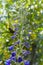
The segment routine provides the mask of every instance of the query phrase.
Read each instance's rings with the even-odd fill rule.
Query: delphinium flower
[[[23,50],[22,53],[25,57],[26,56],[30,54],[31,54],[31,52],[26,50]]]
[[[16,42],[15,41],[13,45],[8,47],[9,51],[11,51],[11,55],[10,58],[8,60],[10,59],[10,61],[9,62],[5,61],[5,65],[8,65],[9,64],[10,65],[12,63],[12,61],[14,61],[14,64],[16,62],[20,63],[23,62],[25,60],[20,53],[22,52],[23,56],[26,56],[27,55],[30,54],[30,51],[25,50],[24,52],[22,48],[22,44],[20,43],[20,39],[18,38],[18,40]],[[25,40],[25,42],[23,44],[26,48],[29,48],[30,47],[29,42]],[[16,38],[16,34],[17,34],[18,28],[17,29],[15,28],[15,32],[14,33],[13,36],[11,36],[12,39],[15,39]],[[14,51],[15,50],[15,45],[19,45],[17,47],[19,47],[20,52],[18,53],[18,50],[17,51]],[[29,62],[28,63],[27,62],[24,63],[24,65],[26,65],[26,63],[29,64]],[[16,54],[16,52],[19,54]],[[19,46],[21,46],[20,48]],[[16,56],[16,55],[18,55]],[[17,57],[17,56],[19,56]],[[19,44],[20,44],[20,45]],[[23,52],[22,52],[23,51]]]
[[[24,42],[23,46],[24,45],[27,49],[28,48],[30,47],[29,42]]]
[[[24,65],[30,65],[30,61],[26,60],[24,60]]]
[[[13,36],[10,37],[13,39],[15,39],[17,35],[18,28],[15,28],[13,35]]]
[[[14,52],[11,52],[11,54],[10,58],[5,61],[5,65],[10,65],[11,63],[11,61],[15,61],[16,63],[16,51],[12,51]],[[10,48],[10,50],[11,50],[11,49]]]
[[[15,31],[18,31],[18,28],[15,28]]]
[[[18,34],[16,33],[18,32],[14,32],[14,35]]]
[[[19,61],[19,63],[23,61],[22,57],[20,55],[17,60],[18,63]]]
[[[16,56],[16,51],[15,51],[11,53],[12,57]]]
[[[18,40],[18,41],[14,43],[14,46],[20,43],[20,40]]]
[[[20,56],[18,56],[18,58],[16,57],[16,51],[11,51],[12,50],[13,50],[15,45],[13,46],[13,45],[7,48],[9,49],[9,51],[11,51],[11,57],[8,60],[5,61],[5,65],[10,65],[12,61],[20,63],[25,60],[22,58],[21,54]],[[23,51],[23,49],[22,50],[23,52],[22,53],[23,55],[26,56],[26,55],[30,54],[30,51],[27,51],[27,50]],[[29,43],[28,42],[25,42],[25,44],[24,44],[26,47],[29,48]],[[28,65],[30,63],[27,61],[24,62],[24,65],[26,65],[26,64]],[[20,43],[20,40],[19,40],[15,43],[16,45]],[[22,48],[22,47],[21,47]]]
[[[5,65],[10,65],[11,64],[11,60],[9,59],[5,61]]]
[[[10,56],[12,57],[10,57],[11,61],[17,62],[17,60],[16,56],[14,57]]]
[[[10,52],[12,50],[14,49],[14,46],[11,46],[8,48]]]
[[[19,44],[20,42],[20,40],[19,40],[15,43]]]
[[[15,39],[16,37],[16,35],[11,36],[12,39]]]

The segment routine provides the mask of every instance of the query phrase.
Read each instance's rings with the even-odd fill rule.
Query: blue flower
[[[13,44],[16,45],[20,43],[20,40],[19,40],[15,43]]]
[[[28,42],[24,42],[24,44],[23,45],[27,48],[31,47],[30,46]]]
[[[15,36],[17,32],[14,32],[14,34]]]
[[[11,61],[15,61],[16,62],[17,61],[16,57],[11,57],[13,56],[10,57]]]
[[[10,65],[11,60],[9,59],[5,61],[5,65]]]
[[[25,56],[31,53],[30,52],[30,51],[23,50],[23,52],[22,52],[24,56]]]
[[[15,28],[15,31],[18,31],[18,28]]]
[[[12,39],[16,38],[16,34],[15,36],[11,36]]]
[[[24,65],[30,65],[30,61],[26,60],[24,61]]]
[[[8,48],[10,51],[14,49],[14,46],[11,46]]]
[[[12,57],[16,56],[16,51],[15,51],[13,52],[12,53]]]
[[[20,40],[18,40],[17,43],[18,45],[20,42]]]
[[[5,62],[5,65],[11,65],[9,63]]]
[[[12,60],[16,62],[17,61],[16,57],[12,57]]]
[[[19,61],[19,63],[23,61],[22,57],[20,55],[17,60],[18,63]]]

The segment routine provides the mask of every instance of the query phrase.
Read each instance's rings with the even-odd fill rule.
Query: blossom
[[[14,32],[14,34],[15,36],[17,32]]]
[[[22,54],[26,56],[27,55],[31,53],[30,51],[25,50],[24,49],[22,53],[24,53]]]
[[[14,35],[10,37],[13,39],[16,38],[16,35]]]
[[[23,46],[24,45],[27,49],[28,48],[30,47],[29,42],[24,42]]]
[[[15,51],[13,52],[12,53],[12,57],[16,56],[16,51]]]
[[[23,61],[22,57],[20,55],[17,60],[19,63]]]
[[[10,64],[11,60],[9,59],[5,61],[5,65],[10,65],[11,63]]]
[[[18,31],[18,28],[15,28],[15,31]]]
[[[14,49],[14,46],[11,46],[8,48],[10,51]]]
[[[13,44],[16,45],[20,43],[20,40],[18,40],[18,41]]]
[[[17,61],[16,57],[11,57],[13,56],[10,57],[11,61],[15,61],[16,62]]]
[[[30,61],[26,60],[24,60],[24,65],[30,65]]]

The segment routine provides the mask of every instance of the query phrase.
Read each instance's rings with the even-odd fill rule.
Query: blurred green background
[[[43,0],[0,0],[0,65],[4,65],[4,61],[9,58],[11,53],[9,52],[8,47],[12,45],[18,40],[20,40],[22,44],[24,42],[24,38],[27,38],[25,39],[29,42],[30,46],[29,50],[32,51],[32,46],[31,48],[32,43],[36,44],[37,45],[36,49],[35,53],[36,52],[35,54],[37,55],[35,60],[35,64],[32,65],[43,65]],[[11,33],[13,32],[8,29],[11,28],[13,30],[15,30],[15,28],[18,28],[18,33],[15,39],[11,39],[11,37],[15,34]],[[17,45],[15,49],[16,49],[17,51],[18,47]],[[28,34],[32,35],[29,37]],[[30,59],[29,57],[27,57],[31,60],[31,56]],[[21,48],[22,48],[21,46],[20,50],[21,52]],[[31,31],[33,32],[28,32]],[[19,50],[18,53],[19,55]]]

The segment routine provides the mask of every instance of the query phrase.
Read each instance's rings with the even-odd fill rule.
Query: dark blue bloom
[[[10,51],[14,49],[14,46],[11,46],[8,48]]]
[[[13,52],[12,53],[12,57],[16,56],[16,51],[15,51]]]
[[[12,57],[12,60],[16,62],[17,61],[16,57]]]
[[[23,61],[22,57],[20,55],[17,60],[18,63],[19,61],[19,63]]]
[[[24,61],[24,65],[30,65],[30,61],[26,60]]]

